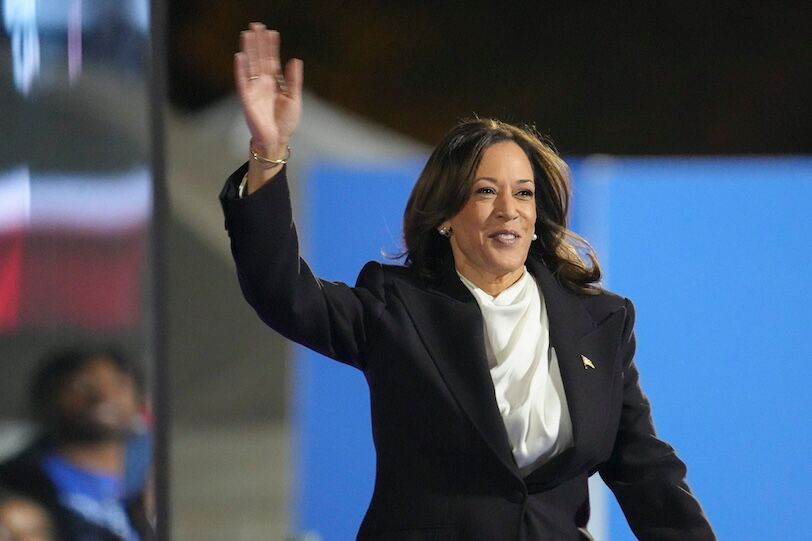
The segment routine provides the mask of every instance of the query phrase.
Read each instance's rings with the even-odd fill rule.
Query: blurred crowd
[[[151,452],[150,419],[142,376],[136,364],[121,353],[109,348],[74,348],[59,351],[44,359],[33,378],[29,394],[31,416],[37,427],[36,437],[14,455],[0,463],[0,541],[144,541],[152,538],[154,514],[151,484],[150,458]]]

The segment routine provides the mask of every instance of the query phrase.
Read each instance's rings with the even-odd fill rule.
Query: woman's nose
[[[514,200],[509,196],[501,195],[496,198],[495,206],[496,216],[506,220],[512,220],[518,216],[518,212]]]

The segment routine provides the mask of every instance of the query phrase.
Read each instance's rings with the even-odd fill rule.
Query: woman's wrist
[[[285,143],[279,143],[275,146],[270,148],[261,146],[256,144],[254,139],[252,138],[249,144],[249,153],[252,159],[259,163],[263,168],[271,169],[285,165],[290,155],[290,147]]]
[[[262,139],[255,137],[251,137],[249,143],[249,148],[257,151],[262,156],[272,159],[278,159],[284,156],[284,154],[289,144],[289,138],[280,138],[274,142],[270,143],[266,143]],[[281,152],[279,156],[275,155]]]
[[[261,145],[252,139],[249,145],[249,152],[247,180],[243,195],[249,195],[258,189],[276,176],[285,164],[290,154],[290,149],[286,141],[280,141],[276,144],[272,146]]]

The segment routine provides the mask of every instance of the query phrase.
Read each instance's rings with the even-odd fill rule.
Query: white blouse
[[[464,285],[471,291],[480,307],[483,318],[486,352],[498,406],[505,426],[515,460],[523,476],[527,475],[536,467],[570,447],[573,442],[571,421],[555,351],[549,340],[549,321],[543,296],[531,274],[525,269],[521,279],[494,297],[480,289],[463,276],[459,275]]]

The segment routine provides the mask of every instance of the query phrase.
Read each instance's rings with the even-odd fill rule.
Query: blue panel
[[[370,427],[368,389],[361,373],[353,368],[342,365],[299,347],[296,355],[294,388],[297,437],[297,470],[294,523],[299,531],[316,531],[325,541],[353,539],[370,499],[374,480],[374,456]],[[401,227],[402,215],[410,190],[422,167],[424,158],[407,163],[357,166],[320,164],[308,175],[307,188],[301,196],[310,218],[308,245],[312,253],[308,260],[319,277],[353,284],[364,263],[372,259],[391,263],[382,254],[395,254],[401,250]]]
[[[581,230],[603,240],[609,288],[633,298],[637,308],[638,361],[644,385],[651,399],[660,435],[671,442],[689,465],[689,480],[701,499],[721,539],[798,539],[798,517],[805,516],[812,480],[812,469],[805,457],[812,446],[810,382],[812,289],[806,281],[812,261],[812,159],[639,159],[605,160],[584,164],[576,171],[578,188],[594,206],[578,208],[578,224],[590,223],[590,214],[597,213],[607,220],[601,232],[599,223]],[[616,505],[611,517],[611,540],[633,539]]]

